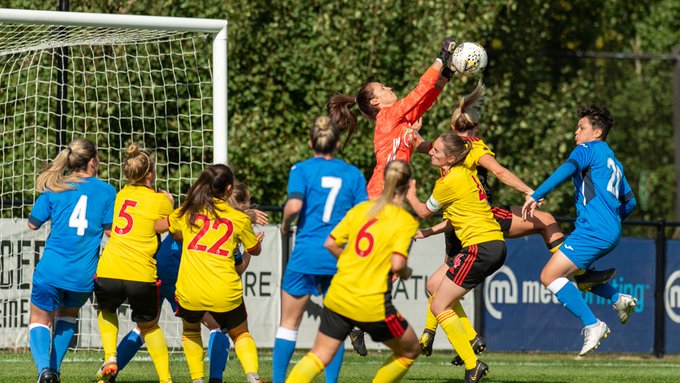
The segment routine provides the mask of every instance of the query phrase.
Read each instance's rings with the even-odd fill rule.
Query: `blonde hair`
[[[480,80],[474,90],[469,94],[459,99],[459,106],[454,111],[451,118],[451,127],[453,130],[462,132],[473,129],[479,126],[479,109],[483,103],[485,88],[481,80]]]
[[[76,138],[67,147],[59,152],[52,162],[45,167],[36,180],[36,191],[41,192],[48,190],[58,192],[75,189],[70,183],[82,182],[81,178],[72,173],[79,171],[86,171],[88,167],[89,161],[97,156],[97,150],[95,145],[89,140],[85,138]]]
[[[321,116],[316,118],[310,133],[310,138],[314,152],[318,154],[333,155],[337,150],[337,145],[340,134],[340,132],[338,128],[328,116]]]
[[[405,194],[409,187],[409,182],[411,178],[411,168],[407,162],[400,160],[395,160],[388,163],[384,172],[384,186],[381,194],[367,215],[370,217],[375,217],[382,211],[387,204],[392,203],[395,196]]]
[[[247,187],[244,183],[237,180],[234,180],[232,192],[228,199],[228,203],[233,207],[237,209],[241,210],[241,206],[250,204],[250,195],[249,191]]]
[[[123,165],[123,173],[129,184],[134,185],[143,185],[145,176],[151,171],[153,171],[155,165],[149,153],[146,149],[142,149],[138,144],[132,143],[126,149],[126,154],[127,158]]]

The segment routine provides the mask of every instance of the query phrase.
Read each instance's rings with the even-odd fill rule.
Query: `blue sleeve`
[[[583,169],[587,168],[590,164],[591,150],[584,143],[575,147],[571,153],[567,161],[573,162],[577,169]]]
[[[532,195],[532,197],[536,202],[543,198],[554,189],[573,175],[578,170],[578,166],[570,156],[569,160],[563,164],[553,172],[553,174],[538,187]]]
[[[620,191],[621,201],[621,207],[619,213],[622,220],[626,218],[633,212],[637,205],[637,202],[633,192],[625,176],[624,175],[623,180],[621,187],[623,189]]]
[[[365,178],[361,172],[356,168],[357,176],[356,189],[354,194],[355,198],[353,202],[353,207],[360,203],[368,200],[368,198]]]
[[[30,214],[29,218],[29,222],[34,226],[39,227],[43,224],[50,219],[51,215],[50,192],[45,192],[40,195],[37,199]]]
[[[108,191],[109,197],[106,201],[104,212],[104,216],[102,220],[102,227],[106,230],[110,230],[112,225],[114,211],[116,192],[114,187],[106,183],[106,185],[110,190]]]
[[[303,170],[299,163],[291,167],[289,175],[288,186],[288,199],[298,199],[303,200],[305,195],[305,188],[306,184]]]

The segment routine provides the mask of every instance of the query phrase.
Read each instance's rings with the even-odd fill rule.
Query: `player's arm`
[[[416,181],[412,179],[410,182],[409,189],[407,192],[406,198],[409,203],[417,216],[423,219],[427,219],[428,218],[435,213],[439,209],[432,209],[428,208],[427,204],[420,202],[416,194]],[[434,197],[429,197],[428,204],[433,198]]]
[[[281,226],[281,232],[286,235],[290,233],[290,228],[292,223],[297,217],[302,209],[303,203],[302,199],[293,198],[289,198],[284,207],[283,216]]]
[[[453,226],[451,224],[449,220],[445,220],[431,227],[422,229],[418,231],[415,238],[420,239],[426,238],[430,236],[453,230]]]
[[[412,274],[412,270],[407,264],[407,258],[403,254],[397,253],[393,253],[391,257],[391,271],[403,280],[407,280]]]
[[[167,231],[168,231],[170,224],[169,226],[169,221],[167,217],[156,221],[154,225],[154,230],[158,233],[163,233]],[[174,239],[174,234],[173,237]]]
[[[44,193],[39,196],[34,205],[29,216],[28,223],[28,227],[32,230],[37,230],[48,220],[50,216],[49,197],[49,193]]]
[[[504,184],[528,196],[532,195],[534,191],[528,186],[518,177],[513,173],[496,161],[496,160],[491,154],[486,154],[479,158],[479,165],[490,171]]]
[[[551,176],[547,179],[536,189],[532,195],[528,195],[522,210],[522,216],[525,221],[529,217],[533,217],[533,213],[537,206],[537,202],[544,198],[548,194],[558,186],[569,178],[578,170],[578,166],[576,162],[570,158],[570,159],[555,170]]]
[[[343,250],[341,246],[336,243],[335,239],[331,236],[329,236],[326,240],[324,244],[324,246],[334,257],[339,258]]]
[[[633,192],[625,176],[624,175],[622,185],[622,192],[620,192],[621,205],[619,213],[621,220],[624,220],[633,212],[637,205],[637,202]]]

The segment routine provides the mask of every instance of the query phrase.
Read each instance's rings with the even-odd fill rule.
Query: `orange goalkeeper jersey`
[[[374,135],[374,151],[376,159],[376,165],[367,187],[368,196],[372,199],[379,197],[382,192],[384,184],[384,169],[388,162],[395,160],[402,160],[409,162],[414,148],[413,144],[414,134],[411,128],[411,124],[417,121],[432,105],[441,92],[441,88],[436,86],[440,73],[437,69],[429,68],[421,77],[417,86],[408,95],[391,106],[381,110],[376,117],[376,123]]]

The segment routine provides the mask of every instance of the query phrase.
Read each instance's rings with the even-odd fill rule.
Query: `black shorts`
[[[94,290],[99,310],[111,312],[115,312],[122,303],[127,299],[132,311],[131,316],[131,320],[135,322],[150,322],[155,320],[159,314],[160,308],[160,281],[154,282],[142,282],[108,278],[95,277]]]
[[[370,335],[374,342],[384,342],[393,339],[400,338],[405,332],[409,325],[406,321],[391,303],[386,305],[386,319],[376,322],[358,322],[337,313],[325,307],[322,310],[319,331],[328,336],[337,340],[344,341],[354,327],[357,327]]]
[[[499,206],[496,206],[491,209],[494,218],[499,225],[504,237],[507,237],[512,223],[512,217],[513,217],[511,209],[509,205],[503,205]],[[452,231],[445,232],[445,239],[446,253],[447,257],[453,257],[462,251],[462,244],[460,240],[453,229]]]
[[[469,246],[464,248],[454,257],[447,259],[447,266],[449,267],[446,274],[448,278],[456,284],[467,289],[472,289],[482,282],[488,276],[492,274],[500,268],[504,263],[507,251],[505,241],[495,240]]]
[[[244,301],[236,308],[227,312],[217,312],[204,310],[200,311],[189,310],[183,307],[178,303],[178,307],[175,315],[182,318],[190,323],[200,323],[205,313],[207,312],[211,314],[223,331],[228,331],[244,323],[247,319],[247,313]]]

